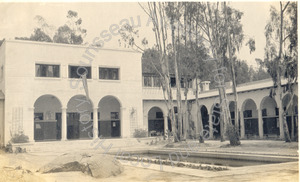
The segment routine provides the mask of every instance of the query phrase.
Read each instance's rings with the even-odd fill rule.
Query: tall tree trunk
[[[184,104],[185,102],[185,110],[183,119],[184,123],[183,124],[183,139],[185,140],[187,139],[188,123],[188,105],[187,101],[188,103],[187,99],[188,89],[188,85],[187,78],[185,78],[185,90],[184,92],[185,100]]]
[[[201,112],[199,106],[198,92],[199,93],[198,87],[199,89],[198,82],[198,73],[196,76],[196,94],[195,92],[196,96],[196,114],[197,112],[196,123],[197,123],[196,126],[197,126],[196,129],[196,138],[198,138],[198,132],[199,134],[199,141],[200,143],[204,143],[203,132],[203,125]]]
[[[294,141],[295,139],[295,137],[294,126],[295,128],[294,123],[294,104],[292,104],[291,119],[291,140]]]
[[[227,123],[231,122],[230,115],[228,117],[229,110],[227,100],[225,87],[225,83],[218,83],[220,84],[218,87],[219,94],[220,100],[220,106],[221,114],[220,118],[221,134],[220,132],[221,137],[221,141],[224,141],[224,131],[226,131],[227,126]],[[207,2],[208,13],[209,19],[209,28],[210,28],[212,32],[212,36],[208,39],[210,39],[213,55],[213,58],[218,61],[217,68],[220,64],[221,60],[221,56],[218,55],[218,49],[219,43],[217,34],[215,30],[214,23],[219,23],[213,21],[212,10],[211,12],[210,4],[211,3]],[[224,75],[220,69],[217,70],[218,75]],[[218,17],[218,11],[215,11],[216,15],[214,16]],[[229,121],[228,120],[229,117]],[[222,128],[223,126],[223,130]]]
[[[150,12],[149,15],[151,17],[154,29],[155,37],[157,46],[160,53],[160,63],[162,70],[162,74],[161,76],[163,81],[163,85],[162,85],[164,94],[165,93],[167,93],[167,104],[169,117],[171,121],[172,125],[172,132],[174,136],[174,142],[178,142],[177,131],[176,122],[174,109],[173,105],[172,90],[170,84],[170,80],[169,65],[168,61],[167,56],[166,40],[167,32],[165,24],[164,8],[162,4],[158,2],[158,7],[155,1],[152,3],[148,2],[148,7]]]
[[[229,135],[231,145],[238,145],[240,144],[238,130],[238,120],[239,122],[238,114],[238,110],[237,105],[238,97],[236,87],[236,82],[234,65],[234,61],[232,57],[232,50],[230,34],[229,34],[227,9],[226,2],[224,2],[225,14],[225,22],[227,37],[227,41],[229,57],[229,61],[231,65],[231,70],[232,80],[233,84],[232,87],[234,94],[234,100],[235,118],[235,127],[234,127],[230,130],[227,131],[230,132],[226,134]],[[233,125],[232,124],[231,119],[230,122],[229,126]],[[230,128],[231,127],[227,128],[230,129]],[[229,115],[230,117],[230,114]]]
[[[282,2],[280,2],[280,33],[279,50],[277,60],[276,59],[277,64],[277,68],[276,72],[277,76],[277,83],[276,83],[279,96],[279,98],[282,104],[282,94],[281,81],[280,66],[282,55],[283,37],[283,15],[285,10],[287,6],[287,4],[283,9],[282,4]],[[282,117],[284,131],[285,135],[285,141],[287,142],[291,142],[291,139],[289,134],[288,127],[285,115],[287,114],[285,113],[286,114],[282,114],[283,119]]]
[[[172,18],[171,21],[172,30],[171,31],[172,40],[172,44],[174,52],[174,69],[175,73],[176,87],[177,109],[177,116],[178,121],[177,122],[178,126],[178,130],[176,135],[177,135],[179,141],[181,139],[182,135],[182,118],[181,95],[180,81],[179,77],[178,68],[178,61],[177,46],[175,40],[175,33],[174,18]]]
[[[198,112],[199,108],[198,99],[198,91],[199,93],[198,86],[198,77],[196,76],[195,80],[196,90],[195,88],[196,99],[196,103],[195,107],[197,115],[196,113],[196,121],[194,121],[195,128],[194,131],[194,138],[198,138],[198,129],[199,131],[198,124]]]

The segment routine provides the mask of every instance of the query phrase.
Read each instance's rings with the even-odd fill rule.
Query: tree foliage
[[[266,45],[265,48],[265,59],[261,63],[267,68],[268,72],[272,78],[274,83],[274,91],[279,92],[272,95],[282,100],[282,96],[281,79],[283,76],[287,78],[288,82],[287,86],[287,90],[290,95],[294,96],[293,86],[297,79],[298,72],[297,67],[298,56],[297,33],[297,2],[279,2],[280,6],[279,10],[273,7],[270,8],[270,19],[267,24],[265,28]],[[294,121],[292,116],[292,128],[291,137],[290,136],[285,115],[290,106],[294,107],[293,103],[293,99],[291,99],[286,109],[281,116],[283,121],[283,126],[285,139],[287,142],[291,142],[291,138],[294,138]]]
[[[74,11],[70,10],[69,10],[67,15],[67,19],[68,19],[66,23],[58,28],[55,32],[55,33],[52,32],[56,29],[53,25],[49,25],[45,19],[41,16],[37,15],[35,18],[38,24],[33,33],[30,37],[15,37],[15,39],[20,40],[26,40],[44,42],[51,42],[69,44],[82,44],[83,40],[86,35],[86,29],[81,28],[82,20],[82,19],[78,17],[78,13]],[[53,34],[54,34],[53,39],[51,38]]]
[[[45,42],[52,42],[52,40],[49,35],[48,35],[43,31],[39,28],[37,28],[33,31],[35,32],[28,38],[29,37],[15,37],[15,39],[20,40],[28,40],[32,41]]]
[[[59,27],[53,38],[54,42],[58,43],[73,44],[81,44],[83,43],[83,39],[86,35],[86,29],[81,29],[82,19],[78,17],[78,13],[74,11],[70,10],[69,10],[67,15],[68,21],[64,25]]]

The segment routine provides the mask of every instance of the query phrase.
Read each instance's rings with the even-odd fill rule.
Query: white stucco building
[[[162,90],[158,85],[155,77],[142,74],[141,53],[128,50],[120,50],[61,44],[11,40],[5,40],[0,48],[0,146],[8,143],[13,135],[22,132],[29,137],[29,142],[91,139],[101,135],[108,138],[118,137],[125,138],[132,137],[135,129],[142,128],[162,133],[171,126],[168,120],[168,111],[164,99]],[[290,97],[282,94],[283,104],[280,100],[278,95],[274,98],[269,97],[272,80],[263,80],[238,86],[238,103],[241,138],[248,138],[252,137],[260,138],[273,137],[283,138],[282,111],[286,106]],[[217,90],[209,90],[209,82],[203,82],[199,97],[204,128],[209,129],[210,139],[218,137],[218,132],[214,132],[213,127],[219,132],[219,127],[214,121],[218,118],[217,109],[214,109],[214,102],[218,95]],[[190,116],[194,122],[196,117],[194,88],[196,84],[192,84],[187,96]],[[87,71],[87,80],[89,101],[87,99],[85,90],[82,86],[82,80],[79,75]],[[297,103],[295,108],[295,124],[298,129]],[[229,100],[233,100],[232,91],[229,87],[227,91]],[[294,102],[298,103],[297,95]],[[297,88],[294,93],[299,93]],[[233,112],[231,102],[230,107]]]

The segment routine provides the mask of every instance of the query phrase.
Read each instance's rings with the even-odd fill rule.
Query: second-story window
[[[153,87],[160,87],[161,85],[160,77],[156,76],[154,77],[153,78]]]
[[[143,82],[144,80],[143,84],[144,82],[143,86],[146,87],[152,87],[152,77],[150,76],[143,76]]]
[[[99,70],[99,79],[112,80],[119,80],[119,69],[117,68],[106,68],[100,67]]]
[[[35,65],[36,73],[36,77],[60,77],[60,66],[58,65],[42,64],[37,64]]]
[[[86,75],[87,79],[91,79],[91,67],[83,66],[69,66],[69,78],[80,78],[81,76],[82,75],[86,73],[87,75],[87,77]]]

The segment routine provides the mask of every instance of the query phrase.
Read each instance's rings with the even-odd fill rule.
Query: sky
[[[112,39],[105,43],[105,47],[117,48],[121,46],[118,41],[120,37],[110,32],[110,27],[116,28],[125,22],[125,18],[129,22],[133,21],[138,27],[140,39],[146,37],[149,42],[149,45],[154,44],[154,35],[152,30],[151,23],[149,24],[149,19],[137,2],[118,2],[108,3],[98,2],[88,3],[78,2],[52,3],[48,2],[14,3],[0,2],[0,21],[1,25],[0,30],[0,39],[13,39],[16,37],[29,37],[33,32],[34,28],[38,25],[36,20],[34,19],[36,15],[40,15],[46,20],[49,25],[53,25],[57,28],[62,25],[67,21],[66,17],[68,10],[72,10],[78,12],[78,16],[82,18],[82,27],[87,29],[87,35],[83,41],[91,43],[95,37],[99,37],[103,30],[105,35],[110,34]],[[258,2],[251,1],[245,2],[236,1],[234,2],[229,2],[229,5],[244,12],[241,22],[243,26],[244,33],[246,37],[243,46],[238,55],[239,59],[244,60],[250,65],[257,69],[258,66],[254,58],[264,59],[265,38],[264,33],[264,28],[269,18],[269,13],[270,5],[278,6],[279,2],[272,1]],[[249,48],[245,45],[247,39],[254,38],[256,42],[256,51],[250,55]]]

